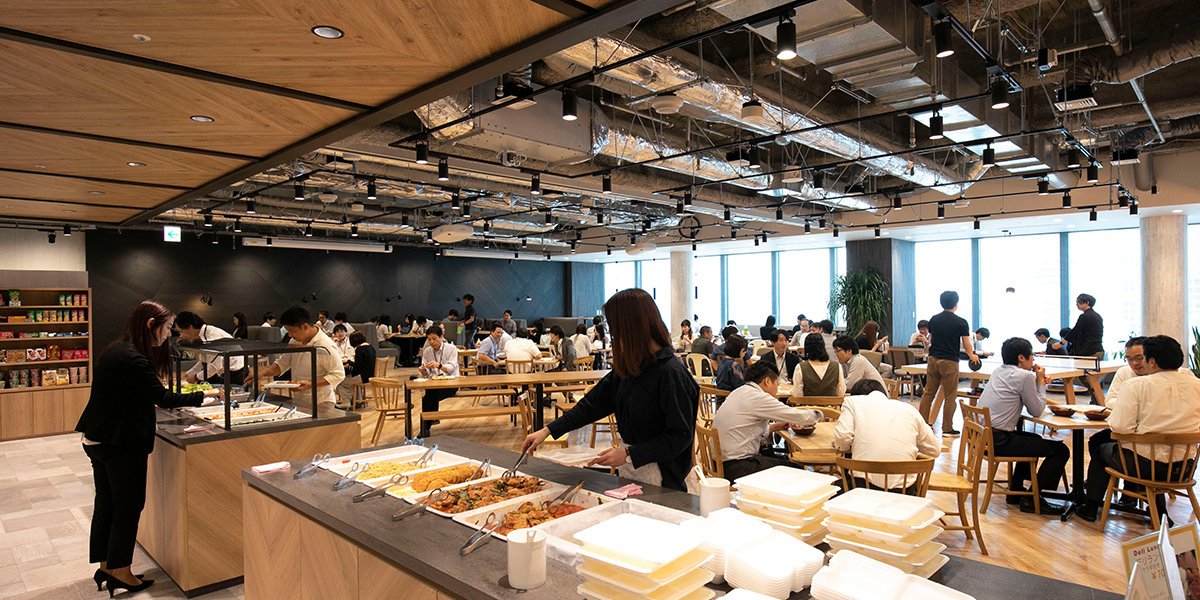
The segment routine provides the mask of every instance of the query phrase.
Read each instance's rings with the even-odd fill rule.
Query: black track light
[[[450,180],[449,175],[448,158],[444,157],[439,159],[438,168],[438,181],[446,181]]]
[[[1095,209],[1092,209],[1089,214],[1089,221],[1092,222],[1096,222],[1098,219],[1098,215]]]
[[[652,224],[650,219],[644,219],[642,225],[642,232],[648,232]]]
[[[930,134],[928,139],[935,140],[939,140],[944,138],[943,118],[940,114],[936,113],[930,118],[929,124]]]
[[[270,247],[273,245],[273,238],[268,238],[270,237],[266,238],[266,244],[269,248]]]
[[[249,214],[256,214],[256,203],[253,199],[246,202],[246,212]]]
[[[1151,195],[1157,195],[1158,191],[1157,186],[1157,184],[1152,184],[1150,192],[1151,192]]]
[[[384,252],[389,254],[392,250],[392,245],[389,243],[385,243],[384,248]]]
[[[48,232],[48,244],[52,244],[56,243],[56,234],[53,232]]]
[[[825,229],[826,227],[826,219],[822,218],[818,220],[819,228],[821,229]]]
[[[747,165],[751,168],[760,168],[762,164],[759,148],[755,146],[751,146],[746,154],[749,164]]]
[[[521,244],[521,248],[523,249],[527,249],[528,247],[528,239],[526,238],[522,238]]]
[[[992,82],[991,93],[991,107],[996,110],[1005,109],[1011,105],[1008,99],[1009,88],[1004,81],[998,79]]]
[[[1118,193],[1118,206],[1122,208],[1127,208],[1130,204],[1129,197],[1122,193]]]
[[[759,246],[760,242],[758,236],[756,236],[758,235],[754,236],[754,246],[757,247]]]
[[[724,208],[723,220],[727,223],[731,221],[731,210],[728,206]]]
[[[766,243],[768,240],[768,236],[767,232],[763,232],[762,237],[763,243]]]
[[[814,171],[812,175],[812,188],[819,190],[824,190],[824,174],[818,171]]]
[[[483,224],[483,232],[485,233],[489,233],[490,231],[490,221],[486,220],[485,220]]]
[[[783,20],[782,17],[780,22],[777,26],[776,34],[776,40],[777,58],[781,60],[789,60],[794,59],[797,55],[796,25],[790,20]]]
[[[1087,168],[1086,181],[1089,183],[1095,183],[1099,181],[1098,172],[1098,166],[1096,162],[1093,161],[1089,163]]]
[[[595,210],[595,214],[596,220],[597,225],[604,225],[604,213],[598,210]]]
[[[205,214],[204,219],[204,226],[209,228],[213,227],[213,214]]]
[[[693,193],[691,189],[684,191],[683,202],[686,207],[691,207],[693,204]]]
[[[426,140],[416,141],[415,149],[416,155],[416,164],[427,164],[429,161],[429,145]]]
[[[545,216],[545,224],[548,225],[552,225],[553,223],[553,217],[551,212],[547,212]]]
[[[1047,195],[1049,192],[1049,184],[1048,180],[1044,179],[1039,179],[1037,184],[1038,190],[1038,195]]]
[[[610,174],[604,174],[602,177],[602,193],[608,194],[612,193],[612,183]]]
[[[233,229],[234,232],[240,232],[242,231],[240,218],[236,219],[235,220],[235,221]]]
[[[612,248],[610,247],[606,247],[606,254],[607,256],[611,256],[612,254]]]
[[[356,225],[352,225],[351,228],[351,234],[350,232],[351,237],[358,237],[358,226]]]
[[[219,239],[217,234],[215,233],[214,233],[212,238],[212,242],[211,243],[215,245],[219,243]]]
[[[294,200],[304,200],[305,194],[304,186],[297,182],[294,186]]]
[[[806,234],[810,234],[811,232],[811,224],[810,222],[806,220],[804,226],[804,233]]]
[[[782,206],[776,208],[775,218],[778,222],[779,221],[783,220],[784,216],[783,214],[783,210]]]
[[[684,207],[684,203],[682,199],[681,199],[677,201],[677,215],[683,215],[685,211]]]
[[[368,200],[377,200],[377,187],[375,181],[369,181],[367,185],[367,196],[366,196]]]
[[[1063,208],[1068,208],[1072,206],[1072,201],[1069,190],[1068,192],[1064,192],[1062,199],[1062,204]]]
[[[893,198],[893,209],[902,209],[902,200],[901,196],[897,195]]]
[[[985,167],[990,167],[995,166],[996,161],[995,158],[995,151],[991,144],[989,143],[982,153],[982,165]]]
[[[461,211],[461,200],[459,192],[454,192],[452,196],[451,206],[452,210],[457,211]]]
[[[462,216],[465,218],[470,218],[472,215],[470,202],[464,200],[462,211]]]
[[[562,93],[562,119],[566,121],[574,121],[578,119],[577,110],[577,99],[576,92],[571,89],[565,89]]]
[[[534,173],[531,177],[530,190],[531,195],[541,195],[540,176],[538,173]]]
[[[1080,154],[1078,150],[1074,148],[1070,148],[1067,152],[1066,164],[1068,168],[1075,169],[1081,167]]]
[[[881,237],[881,228],[877,225],[874,229],[874,237],[878,238]]]
[[[405,213],[401,215],[402,226],[408,226],[409,224],[409,214]]]
[[[1138,215],[1138,203],[1135,201],[1131,201],[1129,207],[1129,214],[1134,216]]]
[[[836,225],[835,225],[833,229],[833,237],[838,239],[839,235],[839,230]]]
[[[304,233],[305,237],[312,237],[313,235],[313,230],[311,224],[305,226]]]
[[[940,219],[944,219],[945,217],[945,206],[939,203],[937,213],[937,218]]]
[[[737,238],[737,231],[736,229],[731,227],[730,230],[730,239],[733,240]]]
[[[576,241],[572,241],[570,242],[571,254],[575,254],[577,250],[577,243]]]
[[[954,54],[952,39],[952,26],[948,18],[933,23],[933,30],[936,53],[937,58],[945,58]]]
[[[693,240],[691,243],[692,252],[697,250],[697,242]]]
[[[981,228],[981,223],[978,217],[976,217],[973,226],[974,230],[979,231]]]
[[[66,237],[71,237],[72,235],[72,229],[70,225],[64,225],[63,231],[63,235]]]

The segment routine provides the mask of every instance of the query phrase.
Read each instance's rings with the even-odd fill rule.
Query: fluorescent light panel
[[[380,243],[304,240],[281,238],[273,238],[272,248],[283,248],[340,251],[364,252],[373,253],[387,253],[385,245]],[[246,247],[267,247],[267,238],[249,237],[242,237],[242,244]]]

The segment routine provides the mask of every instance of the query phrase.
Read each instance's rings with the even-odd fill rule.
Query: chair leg
[[[1032,496],[1036,514],[1040,516],[1041,514],[1040,510],[1041,502],[1039,486],[1037,475],[1038,462],[1035,460],[1030,463],[1030,479],[1032,492]],[[1010,470],[1009,475],[1010,481],[1009,485],[1011,490],[1012,482],[1012,471]]]
[[[377,421],[372,439],[372,446],[378,445],[378,442],[381,436],[386,415],[386,411],[379,411]]]
[[[1197,497],[1194,492],[1193,488],[1188,488],[1186,492],[1193,509],[1192,521],[1200,517],[1200,502],[1198,502]]]
[[[972,538],[972,533],[970,529],[971,525],[968,521],[968,518],[965,504],[966,496],[966,492],[957,492],[956,495],[958,507],[958,515],[960,518],[961,524],[964,528],[965,533],[968,540]]]
[[[1101,512],[1100,527],[1100,531],[1103,532],[1107,521],[1113,495],[1115,495],[1118,478],[1110,476],[1109,482],[1106,491],[1103,506]]]
[[[1152,488],[1147,487],[1145,490],[1148,501],[1147,502],[1151,518],[1153,530],[1157,531],[1160,527],[1160,515],[1158,514],[1157,503],[1157,495]]]
[[[989,555],[985,545],[981,529],[981,514],[972,514],[972,527],[974,531],[976,541],[980,549],[981,555]],[[978,502],[977,489],[973,499],[973,505]]]
[[[984,498],[982,504],[978,510],[979,514],[983,514],[988,510],[995,483],[995,477],[996,463],[993,461],[988,461],[988,468],[987,481]]]

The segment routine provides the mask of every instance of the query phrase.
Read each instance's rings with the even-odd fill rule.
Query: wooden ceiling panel
[[[100,182],[36,173],[18,173],[3,171],[0,175],[0,197],[58,201],[138,208],[152,207],[179,195],[183,191],[178,189]],[[103,192],[98,195],[91,192]]]
[[[353,116],[351,111],[188,78],[24,44],[0,40],[0,121],[260,157]],[[191,115],[207,115],[216,121],[202,124],[191,120]]]
[[[197,0],[186,2],[145,2],[141,0],[56,0],[52,2],[0,0],[0,26],[134,55],[368,105],[377,105],[562,24],[569,18],[530,0],[380,0],[367,5],[341,0]],[[346,33],[342,39],[326,40],[310,32],[316,25],[335,26]],[[138,42],[133,34],[149,36],[151,41]]]
[[[0,198],[0,216],[5,217],[80,222],[119,223],[140,211],[134,209],[64,203],[54,203]]]
[[[31,171],[43,169],[49,173],[122,180],[156,184],[196,187],[247,163],[247,161],[125,144],[62,136],[49,133],[0,128],[0,168]],[[128,162],[143,163],[145,167],[129,167]]]

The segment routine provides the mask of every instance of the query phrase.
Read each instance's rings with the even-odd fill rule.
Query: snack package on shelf
[[[60,347],[56,344],[52,344],[47,346],[47,360],[58,361],[56,360],[61,360],[61,351]]]
[[[89,383],[88,376],[88,367],[84,366],[80,366],[79,377],[78,383]]]
[[[0,389],[4,389],[7,387],[7,383],[8,373],[4,372],[5,371],[0,371]]]
[[[70,369],[63,367],[56,370],[56,385],[66,385],[74,382],[71,378]]]
[[[9,300],[9,306],[21,306],[20,290],[12,290],[8,292]]]
[[[79,371],[79,367],[70,367],[69,372],[68,370],[69,375],[68,384],[74,384],[78,383]]]
[[[14,332],[8,331],[0,331],[0,339],[13,339],[14,337]]]
[[[55,369],[46,369],[42,371],[41,383],[43,387],[49,387],[57,385],[57,374]]]
[[[42,369],[30,369],[30,387],[40,387],[42,384]]]

